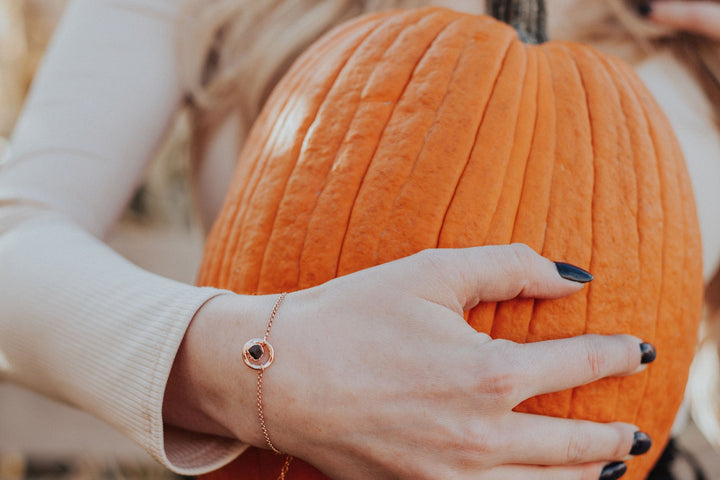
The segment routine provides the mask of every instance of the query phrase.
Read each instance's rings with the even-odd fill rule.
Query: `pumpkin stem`
[[[487,12],[495,18],[504,22],[512,26],[516,30],[521,41],[528,44],[540,44],[548,40],[546,29],[546,9],[544,0],[486,0]]]

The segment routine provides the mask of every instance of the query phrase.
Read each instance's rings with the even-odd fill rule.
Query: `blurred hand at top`
[[[639,8],[641,13],[655,23],[675,29],[694,33],[706,36],[710,38],[720,40],[720,2],[714,1],[691,1],[659,0],[650,2],[642,2]]]

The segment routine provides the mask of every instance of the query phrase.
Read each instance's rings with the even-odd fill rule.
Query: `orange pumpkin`
[[[479,305],[466,316],[473,327],[494,336],[525,343],[592,333],[630,333],[655,344],[660,356],[643,374],[611,379],[526,401],[517,410],[563,417],[635,423],[651,435],[655,443],[648,454],[629,461],[628,479],[644,479],[661,452],[682,399],[694,347],[702,293],[700,241],[693,198],[681,151],[664,114],[629,66],[583,45],[552,42],[532,46],[519,41],[514,29],[491,18],[432,8],[367,15],[332,31],[304,54],[276,88],[248,138],[234,182],[208,240],[198,283],[254,294],[297,290],[432,247],[456,247],[523,242],[549,258],[573,263],[592,272],[596,279],[580,293],[558,300],[521,300]],[[276,479],[284,458],[252,448],[231,465],[205,478]],[[326,478],[297,459],[291,466],[288,479]]]

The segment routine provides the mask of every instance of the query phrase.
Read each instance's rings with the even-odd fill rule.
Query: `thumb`
[[[516,298],[559,298],[576,292],[592,279],[592,275],[577,267],[564,263],[556,263],[541,256],[524,244],[501,245],[457,249],[437,249],[427,250],[408,258],[414,265],[413,279],[424,279],[424,281],[414,282],[417,294],[426,299],[455,309],[460,305],[463,310],[468,310],[480,302],[501,301]]]

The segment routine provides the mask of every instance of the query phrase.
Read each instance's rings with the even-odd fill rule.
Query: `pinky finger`
[[[615,480],[620,478],[628,471],[625,462],[614,462],[612,463],[597,463],[569,466],[546,467],[515,465],[506,465],[497,467],[488,471],[482,476],[482,480]]]

